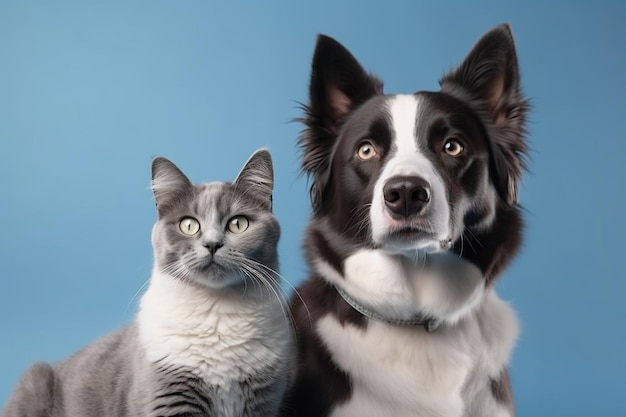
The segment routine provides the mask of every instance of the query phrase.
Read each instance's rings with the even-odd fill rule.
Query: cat
[[[277,246],[280,235],[279,223],[272,213],[273,170],[270,153],[262,148],[250,157],[233,183],[215,182],[195,185],[169,160],[159,157],[152,161],[152,188],[156,202],[157,220],[152,231],[154,266],[148,289],[142,297],[136,320],[127,327],[103,338],[58,364],[39,363],[32,366],[22,378],[2,413],[2,417],[179,416],[272,416],[277,414],[287,383],[293,338],[279,283]]]

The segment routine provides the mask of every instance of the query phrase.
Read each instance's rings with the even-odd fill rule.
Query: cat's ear
[[[158,214],[161,215],[178,202],[187,198],[193,194],[193,185],[177,166],[167,159],[162,157],[157,157],[152,162],[152,181],[151,186],[156,202]]]
[[[245,190],[246,193],[258,196],[260,201],[265,204],[267,209],[271,210],[272,204],[272,197],[274,180],[272,159],[270,153],[267,149],[259,149],[252,155],[244,165],[242,169],[233,183],[236,188]]]

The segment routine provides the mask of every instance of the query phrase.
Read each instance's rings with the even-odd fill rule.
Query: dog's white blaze
[[[517,321],[514,313],[508,305],[499,299],[493,291],[487,291],[483,302],[474,313],[455,326],[444,327],[430,334],[420,327],[392,326],[370,320],[365,330],[349,324],[342,324],[330,314],[318,321],[317,331],[334,360],[351,378],[352,394],[348,401],[337,406],[330,415],[337,417],[360,416],[364,417],[385,416],[444,416],[449,417],[472,416],[509,416],[508,411],[495,401],[490,391],[489,378],[497,378],[506,365],[517,335]],[[467,402],[466,398],[480,398],[480,402]]]
[[[392,119],[392,124],[396,139],[395,144],[398,150],[398,155],[413,155],[419,152],[415,138],[416,134],[415,129],[419,106],[419,99],[413,95],[396,95],[387,103]]]
[[[393,144],[397,151],[386,164],[375,185],[370,213],[373,241],[381,245],[386,249],[403,251],[421,249],[436,251],[440,249],[439,242],[449,237],[449,219],[450,215],[444,183],[433,165],[419,148],[415,129],[420,110],[420,100],[418,96],[410,95],[397,95],[390,98],[387,103],[394,133]],[[431,207],[429,220],[436,235],[432,240],[415,242],[414,246],[395,248],[393,242],[384,242],[389,229],[398,224],[387,211],[384,201],[383,188],[388,179],[397,175],[421,177],[429,183],[431,188]]]

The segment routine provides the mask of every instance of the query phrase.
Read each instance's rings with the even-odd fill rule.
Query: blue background
[[[156,216],[149,186],[151,157],[162,154],[176,162],[193,181],[232,180],[250,153],[260,146],[270,146],[276,169],[275,211],[284,230],[280,247],[283,274],[295,285],[307,275],[299,243],[310,212],[306,178],[300,177],[296,139],[302,126],[290,121],[299,115],[298,102],[306,102],[311,58],[317,32],[337,37],[367,67],[385,80],[387,93],[435,89],[442,73],[459,63],[482,33],[502,22],[511,22],[516,39],[524,86],[535,107],[530,119],[531,173],[526,175],[521,194],[528,224],[524,250],[498,284],[500,294],[518,310],[523,329],[511,366],[519,416],[626,416],[626,281],[623,267],[626,201],[626,2],[585,2],[417,2],[324,1],[226,2],[191,1],[101,2],[27,2],[2,0],[0,4],[0,406],[4,404],[20,374],[35,360],[57,361],[104,334],[129,322],[151,270],[150,230]]]

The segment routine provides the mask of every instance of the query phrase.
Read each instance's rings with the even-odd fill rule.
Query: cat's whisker
[[[268,291],[268,295],[271,295],[270,290],[276,294],[271,284],[263,274],[262,272],[256,269],[252,266],[248,264],[244,263],[242,265],[244,269],[248,272],[250,279],[257,282],[262,290],[264,289]]]
[[[187,266],[181,261],[176,261],[178,262],[171,263],[162,268],[161,272],[165,274],[169,275],[175,278],[180,279],[184,281],[188,276],[189,272]]]
[[[280,277],[283,281],[290,285],[290,283],[275,270],[267,266],[250,259],[246,259],[246,262],[249,262],[253,268],[260,268],[256,271],[264,276],[265,278],[275,291],[279,291],[283,301],[287,302],[289,297],[287,293],[277,280],[276,277]]]
[[[168,274],[172,273],[175,269],[182,267],[178,261],[176,262],[170,263],[165,265],[161,270],[162,273]]]
[[[264,291],[265,289],[261,282],[259,282],[259,280],[255,273],[247,268],[246,265],[242,265],[242,272],[247,276],[248,280],[244,279],[244,281],[246,284],[249,280],[255,287],[259,286],[258,287],[260,291]]]
[[[247,293],[248,287],[248,281],[246,278],[247,275],[244,270],[239,270],[237,271],[244,284],[244,288],[243,293],[244,297]]]
[[[254,268],[251,265],[243,263],[242,266],[244,270],[248,273],[252,281],[258,281],[262,288],[268,289],[268,295],[273,294],[276,298],[278,302],[284,317],[291,326],[291,322],[289,316],[290,313],[285,309],[283,300],[279,294],[263,274],[258,270]]]
[[[248,266],[246,273],[247,276],[252,280],[255,285],[261,285],[261,282],[255,282],[261,280],[257,275],[263,272],[258,270],[254,267],[254,264],[249,264],[252,260],[247,258],[244,254],[238,251],[231,249],[228,253],[228,262],[233,265],[239,268],[242,266]]]
[[[290,307],[290,298],[288,293],[280,286],[275,286],[271,284],[267,284],[271,286],[272,290],[280,303],[281,303],[281,309],[285,318],[286,318],[287,322],[295,333],[295,328],[294,324],[295,322],[295,318],[292,313]],[[272,283],[275,284],[275,280],[272,276]],[[285,308],[282,308],[284,304]],[[309,318],[310,321],[310,315]]]
[[[308,307],[295,286],[290,283],[286,278],[276,271],[266,265],[260,263],[256,261],[251,259],[247,259],[247,261],[251,262],[260,267],[269,271],[274,274],[278,277],[291,289],[292,289],[297,298],[298,298],[304,307],[307,313],[308,318],[310,323],[312,323],[312,315]],[[288,294],[284,295],[288,298]],[[293,320],[293,317],[290,313],[290,315]]]
[[[129,301],[124,311],[124,315],[127,314],[128,310],[130,307],[136,300],[138,296],[149,284],[151,279],[147,279],[139,288],[134,294]]]
[[[261,269],[255,268],[255,265],[262,265],[252,260],[245,258],[245,262],[242,263],[243,268],[247,271],[252,274],[251,279],[257,278],[276,298],[279,303],[283,315],[286,319],[292,328],[294,319],[289,308],[285,308],[289,297],[281,290],[280,286],[275,286],[276,282],[273,276],[270,275]],[[273,270],[268,267],[267,269]]]

